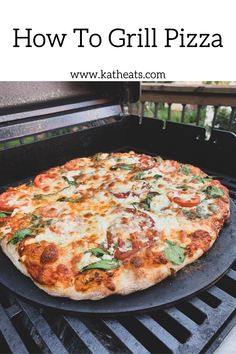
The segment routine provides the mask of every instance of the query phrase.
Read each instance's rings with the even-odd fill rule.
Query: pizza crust
[[[119,275],[115,280],[116,289],[115,294],[123,295],[127,295],[134,292],[146,289],[160,282],[167,277],[172,274],[171,269],[163,266],[162,268],[151,268],[153,269],[147,268],[148,269],[143,268],[138,272],[132,272],[131,270],[121,271]],[[76,300],[83,300],[87,299],[94,300],[98,300],[110,295],[114,295],[114,292],[107,289],[103,286],[102,288],[94,289],[86,292],[82,292],[76,291],[74,286],[66,288],[59,287],[59,288],[54,287],[50,287],[44,286],[36,282],[31,278],[34,282],[36,286],[48,293],[49,295],[61,297],[67,297]],[[11,248],[10,252],[5,239],[2,243],[2,248],[3,252],[7,255],[12,262],[24,275],[30,277],[25,266],[19,261],[19,256],[15,249]],[[204,253],[200,249],[192,258],[187,260],[180,266],[175,268],[176,272],[197,259]]]

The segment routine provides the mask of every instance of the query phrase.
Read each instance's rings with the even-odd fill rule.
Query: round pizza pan
[[[141,291],[125,296],[114,295],[104,299],[96,301],[88,300],[76,301],[65,298],[55,297],[49,295],[40,289],[27,277],[22,274],[0,250],[0,283],[16,294],[38,305],[72,313],[81,313],[93,315],[119,315],[131,313],[141,313],[166,307],[173,305],[180,301],[185,300],[199,293],[212,285],[224,275],[234,261],[236,252],[236,206],[231,201],[231,215],[230,219],[221,231],[219,236],[212,248],[196,262],[180,271],[174,276],[166,279],[160,283],[145,290]]]

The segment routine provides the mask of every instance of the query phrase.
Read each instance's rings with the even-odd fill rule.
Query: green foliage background
[[[220,107],[217,112],[216,127],[217,128],[225,130],[228,130],[228,126],[231,112],[231,110],[229,110],[224,107]],[[197,110],[191,106],[186,106],[184,119],[184,123],[195,124],[196,120]],[[145,105],[144,116],[149,117],[154,117],[155,113],[155,104],[152,102],[147,102]],[[163,104],[159,104],[158,115],[158,119],[166,120],[168,116],[168,108]],[[181,122],[181,111],[171,110],[171,120],[175,122]],[[206,106],[201,108],[199,124],[201,127],[205,126],[206,112]],[[236,116],[232,124],[231,130],[236,133]]]

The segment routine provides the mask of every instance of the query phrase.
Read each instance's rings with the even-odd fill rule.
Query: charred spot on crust
[[[116,289],[115,285],[112,281],[112,280],[108,278],[104,283],[104,284],[106,287],[108,289],[112,291],[115,291]]]
[[[153,263],[156,264],[167,264],[168,262],[163,253],[159,252],[157,253],[153,256]]]
[[[53,244],[49,244],[51,245],[46,246],[40,258],[40,262],[44,264],[48,263],[52,263],[56,261],[57,260],[59,256],[57,246]]]
[[[196,230],[196,231],[192,233],[188,236],[191,240],[191,243],[186,247],[185,252],[189,257],[192,257],[198,248],[202,249],[205,253],[208,249],[212,239],[210,233],[204,230]]]
[[[87,290],[97,286],[101,284],[103,280],[104,274],[102,271],[94,270],[87,270],[77,276],[75,280],[75,289],[78,291],[87,291]]]
[[[58,274],[58,280],[66,287],[72,285],[73,281],[73,273],[72,269],[63,264],[59,264],[56,269],[56,273]]]
[[[30,267],[27,267],[27,269],[32,278],[36,281],[39,282],[40,277],[41,267],[37,264],[33,264],[35,265],[31,265]]]
[[[189,238],[195,241],[198,240],[211,239],[209,232],[208,232],[204,230],[197,230],[195,231],[189,235]]]
[[[31,236],[27,236],[19,242],[18,247],[18,251],[20,256],[22,256],[25,250],[26,246],[25,244],[27,240],[28,241],[29,239],[33,239],[32,238]]]
[[[54,270],[49,267],[46,267],[41,270],[39,279],[37,280],[40,284],[52,286],[53,285],[57,282],[58,278],[58,273],[54,271]]]

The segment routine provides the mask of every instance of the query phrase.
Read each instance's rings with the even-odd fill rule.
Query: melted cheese
[[[11,198],[9,198],[7,202],[8,206],[12,207],[13,206],[21,207],[21,209],[24,205],[25,204],[27,205],[31,203],[30,195],[29,197],[28,195],[22,196],[20,192],[19,194],[15,193],[17,194],[12,194]]]
[[[120,182],[116,182],[115,185],[110,188],[110,189],[113,194],[117,194],[130,192],[133,186],[133,183],[132,182],[124,183]]]
[[[80,260],[79,264],[78,265],[78,269],[81,270],[82,268],[87,266],[93,263],[100,261],[100,258],[98,258],[93,255],[89,252],[85,252]]]
[[[73,171],[69,171],[63,172],[63,175],[67,177],[70,181],[74,181],[74,178],[72,177],[79,176],[81,172],[77,170],[71,170]]]
[[[47,240],[51,242],[55,242],[57,244],[65,244],[80,240],[84,238],[85,236],[89,236],[93,230],[90,225],[86,224],[82,221],[77,221],[69,216],[57,220],[57,219],[53,221],[49,228],[44,229],[44,231],[38,234],[35,239],[36,242],[39,242],[43,240]]]
[[[155,226],[158,231],[163,231],[166,236],[170,236],[173,230],[178,231],[183,230],[187,230],[191,228],[191,222],[188,221],[183,218],[178,218],[177,219],[175,215],[157,215],[151,212],[147,213],[152,217],[155,222]]]
[[[151,210],[157,213],[161,212],[164,209],[169,207],[170,206],[170,202],[167,196],[165,195],[159,195],[155,197],[154,197],[151,202],[150,205]]]
[[[127,164],[138,164],[139,162],[139,158],[136,156],[122,156],[121,158],[121,162]]]
[[[162,177],[163,173],[163,172],[160,171],[158,167],[155,167],[146,171],[144,171],[144,177],[152,177],[156,175],[161,175]]]

